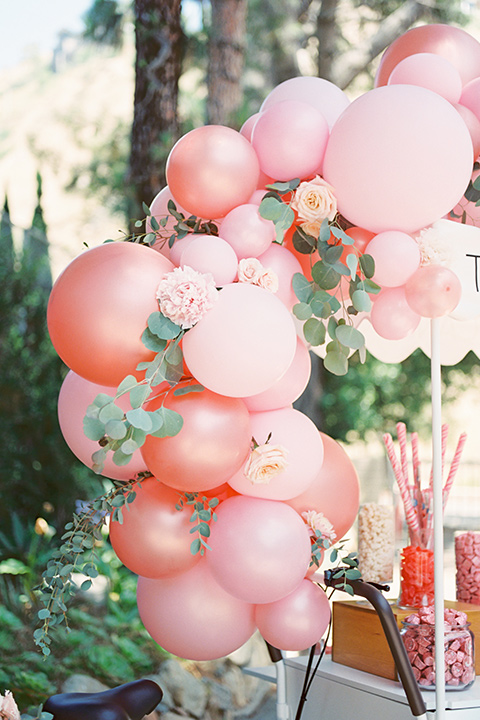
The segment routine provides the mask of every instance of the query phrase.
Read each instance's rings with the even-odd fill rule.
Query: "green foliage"
[[[218,506],[219,502],[218,498],[199,497],[198,493],[182,493],[176,508],[179,511],[183,510],[185,506],[190,506],[194,509],[190,518],[190,522],[197,523],[190,529],[190,534],[197,533],[197,537],[191,542],[191,550],[192,554],[200,553],[201,557],[205,554],[205,550],[211,550],[206,541],[210,534],[210,525],[211,521],[216,521],[217,516],[213,509]]]
[[[93,4],[85,14],[83,18],[85,24],[84,35],[87,38],[97,43],[117,47],[121,47],[123,40],[123,36],[124,13],[116,0],[94,0]]]

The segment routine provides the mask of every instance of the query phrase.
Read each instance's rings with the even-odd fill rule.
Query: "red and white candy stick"
[[[443,507],[444,509],[459,466],[462,454],[467,437],[467,435],[464,431],[460,436],[458,441],[456,450],[451,464],[449,473],[443,491]]]
[[[419,530],[419,523],[417,515],[410,496],[408,486],[401,467],[396,456],[391,435],[386,432],[383,437],[387,452],[399,489],[402,500],[404,505],[406,521],[410,529],[415,532]]]

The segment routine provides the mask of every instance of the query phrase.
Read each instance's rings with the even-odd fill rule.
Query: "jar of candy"
[[[475,681],[474,640],[466,614],[455,610],[446,609],[445,614],[445,690],[460,690],[468,687]],[[422,689],[435,689],[435,631],[433,606],[408,616],[403,622],[400,633],[411,664],[415,678]]]
[[[467,532],[456,534],[455,539],[456,581],[456,596],[457,600],[473,604],[480,604],[480,532]]]
[[[401,551],[400,566],[400,592],[397,604],[400,607],[411,607],[418,608],[432,604],[434,600],[434,565],[433,542],[433,529],[410,532],[410,544]]]

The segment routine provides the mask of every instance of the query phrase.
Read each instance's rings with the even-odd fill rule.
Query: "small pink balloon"
[[[326,630],[330,621],[331,612],[329,603],[324,590],[306,578],[290,595],[275,602],[255,606],[255,621],[262,636],[267,642],[277,648],[287,651],[300,651],[312,646],[319,642]]]
[[[175,577],[162,579],[139,578],[137,586],[137,602],[140,617],[148,633],[163,649],[179,657],[199,661],[213,660],[231,653],[245,643],[255,630],[254,617],[254,607],[230,595],[215,581],[205,560],[201,560],[190,570]]]
[[[399,231],[386,231],[377,235],[368,243],[365,252],[373,257],[375,265],[374,281],[383,287],[397,287],[403,285],[418,268],[420,263],[420,252],[418,244],[410,235]]]
[[[194,234],[189,234],[182,238],[176,239],[170,251],[170,259],[175,266],[180,266],[183,253],[188,247],[194,239],[201,236]]]
[[[281,502],[248,497],[239,495],[226,500],[218,506],[217,520],[212,526],[208,543],[212,550],[206,554],[206,560],[216,581],[233,596],[250,603],[267,603],[276,601],[294,591],[303,579],[310,563],[311,545],[306,524],[291,507]]]
[[[220,394],[235,397],[244,397],[262,392],[274,384],[286,371],[293,360],[297,344],[295,327],[291,315],[280,300],[267,290],[245,283],[227,285],[219,292],[217,300],[212,309],[184,336],[183,347],[185,362],[195,378],[206,387]]]
[[[274,410],[287,407],[300,397],[307,385],[311,372],[311,360],[309,351],[303,341],[297,337],[297,346],[294,358],[290,366],[278,381],[268,389],[261,393],[245,398],[244,401],[248,409],[252,412],[261,412],[269,410]]]
[[[406,299],[404,286],[396,288],[387,288],[381,291],[376,297],[371,310],[370,317],[371,323],[374,329],[380,336],[390,340],[398,340],[406,337],[415,330],[421,320],[420,315],[411,308]]]
[[[250,143],[253,128],[257,120],[260,115],[261,114],[257,112],[250,116],[243,124],[239,131],[242,136],[244,136]]]
[[[464,121],[470,134],[472,142],[474,157],[477,158],[480,153],[480,119],[468,108],[460,104],[454,104],[455,109],[457,110]]]
[[[419,268],[406,284],[405,289],[405,294],[407,302],[412,311],[423,317],[434,318],[446,315],[453,311],[459,303],[462,293],[460,281],[455,273],[447,267],[436,265],[427,265]]]
[[[236,207],[227,214],[221,223],[219,230],[220,236],[234,249],[238,259],[258,256],[267,250],[275,238],[275,227],[272,221],[266,220],[260,216],[257,205],[247,203]]]
[[[158,223],[164,218],[168,216],[165,227],[161,227],[160,231],[154,231],[151,225],[150,216],[146,217],[146,232],[156,232],[163,237],[156,240],[152,248],[159,252],[166,257],[170,259],[170,250],[168,242],[169,237],[174,233],[174,227],[178,221],[173,216],[168,209],[168,203],[171,199],[175,203],[177,210],[188,217],[188,213],[180,206],[173,197],[168,186],[166,186],[157,194],[150,205],[151,216],[155,217]]]
[[[182,253],[180,263],[182,266],[186,265],[196,270],[201,273],[212,273],[216,287],[222,287],[227,284],[232,283],[237,276],[238,260],[234,250],[223,238],[210,235],[198,235],[188,245]]]
[[[261,202],[265,195],[268,191],[266,188],[260,188],[255,191],[249,199],[248,203],[250,204],[254,204],[258,206],[259,206]]]
[[[388,84],[401,84],[418,85],[437,93],[453,104],[458,102],[462,91],[462,81],[458,71],[451,62],[442,56],[431,53],[423,52],[408,56],[397,64],[393,70],[388,80]]]
[[[271,243],[267,250],[258,257],[264,268],[269,268],[273,270],[277,276],[279,285],[276,295],[286,306],[290,310],[298,301],[292,286],[292,279],[294,274],[303,272],[300,263],[290,250],[276,243]]]
[[[474,113],[480,121],[480,77],[477,77],[464,86],[459,102],[462,105],[466,107]]]
[[[251,414],[252,435],[258,444],[262,445],[271,437],[267,447],[279,445],[286,453],[286,467],[280,472],[272,476],[268,482],[256,482],[245,475],[246,463],[242,465],[228,481],[229,485],[239,493],[253,497],[275,500],[288,500],[302,493],[310,486],[320,470],[323,460],[323,443],[315,425],[306,415],[292,408],[285,408]]]
[[[251,141],[259,160],[261,170],[271,177],[285,181],[295,177],[303,178],[313,174],[322,164],[329,135],[329,125],[320,111],[306,103],[293,100],[286,100],[274,104],[262,113],[254,126]]]
[[[312,76],[301,76],[284,81],[275,87],[265,99],[261,107],[262,112],[279,102],[287,100],[294,100],[303,102],[319,110],[325,118],[331,128],[339,116],[348,105],[350,101],[345,93],[333,83],[325,79]]]

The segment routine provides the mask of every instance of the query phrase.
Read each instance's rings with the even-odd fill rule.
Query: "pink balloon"
[[[424,52],[411,55],[400,61],[393,70],[388,80],[388,84],[402,84],[417,85],[433,91],[445,98],[449,102],[458,103],[462,90],[462,82],[459,72],[450,61],[439,55]]]
[[[351,527],[355,520],[359,509],[359,480],[354,465],[341,445],[326,434],[320,433],[324,448],[324,460],[321,468],[315,480],[305,492],[289,501],[288,504],[300,514],[312,510],[322,513],[333,525],[339,541]]]
[[[149,478],[136,487],[136,498],[124,508],[122,513],[123,523],[111,519],[110,526],[110,540],[116,554],[124,565],[136,574],[151,578],[172,577],[190,569],[199,561],[201,556],[192,554],[190,548],[192,540],[191,529],[191,508],[187,507],[178,512],[175,507],[179,500],[179,493],[154,479]]]
[[[257,112],[250,116],[243,124],[239,131],[242,136],[244,136],[250,143],[253,128],[257,120],[260,115],[261,114]]]
[[[244,204],[236,207],[227,214],[220,225],[219,232],[220,236],[230,244],[239,259],[250,257],[256,257],[266,251],[275,238],[275,227],[272,221],[266,220],[260,216],[257,204]]]
[[[448,216],[448,219],[460,223],[480,227],[480,206],[477,206],[475,199],[469,201],[465,195],[464,195]],[[468,190],[472,189],[471,185],[480,174],[480,165],[476,161],[469,185]]]
[[[263,187],[264,188],[257,189],[252,195],[249,199],[248,203],[250,204],[254,204],[258,206],[259,206],[266,193],[268,192],[267,188]]]
[[[161,231],[155,231],[163,236],[156,240],[152,247],[166,257],[170,259],[170,249],[168,243],[168,239],[174,232],[174,227],[178,221],[170,214],[167,206],[170,199],[174,202],[178,211],[182,213],[187,217],[189,215],[177,202],[173,197],[168,186],[165,186],[155,197],[150,205],[151,215],[157,219],[159,225],[162,218],[168,217],[165,227],[161,227]],[[146,232],[155,232],[152,228],[150,219],[147,215],[146,222]]]
[[[255,606],[255,621],[260,632],[264,639],[273,646],[286,651],[300,651],[312,646],[319,642],[326,630],[330,621],[330,606],[324,590],[306,578],[290,595],[275,602]]]
[[[254,483],[244,474],[245,464],[242,465],[228,481],[229,485],[243,495],[274,500],[285,500],[293,498],[306,490],[311,484],[320,470],[323,460],[323,443],[313,422],[304,414],[291,408],[284,408],[275,410],[251,414],[252,435],[260,446],[264,444],[271,433],[270,446],[279,445],[286,450],[287,466],[266,483],[260,482]]]
[[[420,263],[420,252],[418,244],[410,235],[397,231],[386,231],[375,236],[367,246],[365,252],[373,257],[375,265],[374,281],[381,286],[390,287],[397,287],[403,285],[418,268]]]
[[[202,560],[189,571],[173,578],[159,579],[139,578],[137,588],[137,601],[140,617],[148,633],[163,649],[177,656],[197,661],[212,660],[227,655],[243,645],[254,632],[254,607],[232,596],[222,589],[212,576],[206,561]]]
[[[371,310],[370,317],[371,323],[374,329],[380,336],[390,340],[398,340],[406,337],[415,330],[420,321],[420,315],[414,311],[407,302],[404,287],[388,288],[381,291],[376,297]]]
[[[292,286],[292,280],[294,273],[302,273],[302,267],[296,257],[286,248],[276,243],[271,243],[266,252],[262,253],[258,258],[264,267],[272,269],[278,277],[279,285],[276,295],[286,306],[290,310],[298,301]]]
[[[184,266],[188,266],[202,273],[212,273],[216,286],[221,287],[234,281],[237,274],[238,260],[234,250],[225,240],[219,237],[210,235],[197,235],[192,240],[181,254],[180,265]]]
[[[407,302],[412,311],[423,317],[434,318],[446,315],[453,311],[459,303],[462,292],[460,281],[455,273],[448,268],[440,265],[428,265],[419,268],[405,285],[405,294]]]
[[[477,77],[469,82],[463,89],[459,102],[463,106],[472,111],[480,121],[480,77]]]
[[[321,166],[329,136],[329,129],[327,121],[320,111],[306,103],[293,100],[286,100],[274,104],[261,113],[253,129],[251,141],[259,160],[261,170],[271,177],[285,181],[296,177],[303,178],[313,174]]]
[[[477,158],[480,153],[480,119],[473,112],[463,105],[459,104],[454,104],[455,109],[457,110],[464,121],[470,134],[472,142],[474,157]]]
[[[277,409],[286,407],[290,405],[299,398],[307,386],[311,371],[311,360],[309,351],[303,341],[297,337],[297,345],[295,355],[290,366],[278,381],[268,389],[258,394],[243,399],[248,409],[252,412],[258,412]]]
[[[216,581],[233,596],[251,603],[265,603],[274,602],[294,591],[303,579],[309,565],[311,554],[311,544],[306,525],[294,510],[284,503],[243,496],[237,496],[226,500],[218,506],[217,520],[212,526],[209,541],[211,550],[205,557]]]
[[[99,448],[98,442],[91,440],[84,435],[83,428],[83,420],[88,406],[92,403],[98,394],[104,393],[114,398],[117,388],[92,383],[73,372],[69,370],[61,386],[58,401],[58,416],[60,428],[64,438],[70,449],[83,464],[92,469],[93,463],[91,457]],[[108,453],[101,475],[118,480],[127,480],[134,477],[137,473],[146,471],[147,467],[139,449],[133,453],[129,464],[124,466],[116,466],[112,459],[112,453]],[[115,402],[124,411],[131,409],[128,396],[124,395]]]
[[[206,387],[222,395],[237,397],[244,397],[262,392],[275,383],[291,365],[296,349],[296,331],[291,315],[280,300],[267,290],[245,283],[236,283],[223,287],[213,308],[184,336],[183,347],[185,362],[195,378]]]
[[[411,233],[444,216],[460,199],[468,183],[473,162],[472,142],[465,124],[451,104],[437,94],[423,88],[409,85],[391,85],[370,91],[359,97],[346,109],[333,128],[324,161],[324,177],[335,189],[339,210],[350,222],[377,233],[393,229]]]
[[[189,234],[182,238],[176,239],[170,251],[170,259],[174,265],[179,266],[181,265],[181,260],[183,253],[188,247],[192,242],[192,241],[197,238],[202,236],[194,234]]]
[[[341,89],[331,82],[322,78],[311,76],[301,76],[284,81],[275,87],[265,99],[261,107],[262,112],[281,101],[290,100],[300,101],[310,105],[320,111],[331,128],[339,116],[349,104],[349,99]]]
[[[51,340],[57,352],[69,368],[89,381],[103,385],[116,386],[142,362],[151,360],[155,354],[143,345],[141,336],[146,327],[149,315],[159,309],[155,295],[159,282],[165,274],[173,269],[172,262],[146,246],[128,242],[111,242],[87,250],[72,261],[55,281],[50,297],[47,312],[48,328]]]
[[[248,140],[237,132],[227,127],[216,125],[207,125],[193,130],[185,135],[175,144],[168,157],[166,167],[167,182],[174,196],[189,213],[208,219],[224,217],[234,207],[247,201],[257,185],[259,170],[258,161],[254,151]]]

